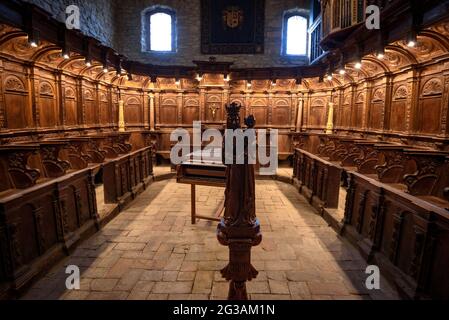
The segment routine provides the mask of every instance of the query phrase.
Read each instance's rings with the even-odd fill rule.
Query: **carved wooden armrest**
[[[37,181],[41,175],[39,170],[29,167],[27,163],[28,159],[31,154],[36,153],[39,148],[39,145],[15,145],[13,146],[4,146],[0,148],[1,152],[6,154],[8,173],[15,188],[24,189],[35,185]]]

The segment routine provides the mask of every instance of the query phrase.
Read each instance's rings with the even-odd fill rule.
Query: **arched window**
[[[165,52],[176,52],[176,17],[175,13],[172,9],[165,7],[157,6],[155,7],[150,7],[143,11],[142,16],[142,51]]]
[[[296,12],[291,12],[284,15],[283,34],[283,51],[282,49],[284,55],[303,56],[307,55],[308,41],[308,21],[307,17]]]

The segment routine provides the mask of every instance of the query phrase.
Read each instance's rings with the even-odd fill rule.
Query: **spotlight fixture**
[[[103,72],[106,73],[109,71],[107,66],[105,66],[107,65],[103,66]]]
[[[329,81],[332,81],[333,78],[331,73],[329,73],[326,75],[326,79]]]
[[[68,53],[63,53],[62,56],[65,60],[69,59],[70,57]]]
[[[342,68],[339,70],[339,74],[341,75],[344,75],[346,72],[344,68]]]
[[[196,77],[196,79],[198,82],[202,81],[203,77],[201,73],[198,73]]]
[[[91,67],[92,65],[92,63],[88,60],[87,59],[86,63],[85,63],[87,67]]]
[[[39,43],[39,32],[35,30],[29,32],[28,37],[28,42],[30,46],[34,48],[38,47]]]
[[[181,82],[179,78],[176,78],[175,83],[178,87],[179,86]]]
[[[380,47],[382,48],[376,50],[375,54],[378,60],[379,58],[380,60],[384,58],[385,54],[385,50],[384,47]]]
[[[247,80],[247,87],[248,89],[252,87],[252,85],[251,80]]]
[[[409,33],[406,40],[408,48],[409,47],[415,47],[417,42],[417,36],[415,31],[413,31]]]
[[[224,76],[224,80],[225,82],[229,82],[230,80],[230,78],[228,74],[225,74]]]
[[[361,69],[362,65],[361,60],[357,61],[355,64],[355,68],[357,69]]]
[[[272,79],[271,84],[272,86],[276,86],[277,79],[276,81],[276,79]]]

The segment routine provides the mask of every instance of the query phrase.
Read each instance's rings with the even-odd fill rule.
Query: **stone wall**
[[[116,38],[117,50],[132,60],[162,65],[192,65],[192,60],[208,60],[209,55],[202,55],[200,49],[201,36],[200,31],[201,20],[200,13],[200,0],[133,0],[119,5],[116,14]],[[283,14],[287,10],[298,8],[309,8],[309,0],[265,0],[266,4],[265,15],[265,54],[251,55],[215,55],[219,61],[234,61],[234,67],[256,67],[279,66],[290,66],[304,63],[304,59],[293,59],[281,55],[282,23]],[[141,12],[145,9],[154,5],[160,5],[167,6],[176,11],[177,19],[177,53],[156,53],[142,52],[141,43]]]
[[[100,41],[106,45],[115,48],[114,41],[114,29],[115,25],[114,20],[114,12],[115,0],[24,0],[22,1],[33,3],[47,11],[56,19],[64,22],[66,18],[65,9],[70,5],[77,5],[80,9],[80,29],[85,34],[93,37]]]
[[[99,40],[108,46],[112,47],[132,60],[161,65],[193,65],[192,60],[208,60],[210,55],[202,55],[200,48],[201,36],[200,31],[201,19],[200,0],[129,0],[125,1],[117,0],[23,0],[36,4],[52,14],[58,20],[65,21],[65,10],[67,6],[73,4],[79,6],[81,17],[80,26],[83,33]],[[264,54],[250,55],[215,55],[219,61],[234,61],[234,67],[256,67],[301,65],[307,62],[304,58],[294,58],[281,55],[282,25],[284,11],[300,8],[309,8],[309,0],[265,0],[265,43]],[[176,11],[177,33],[177,53],[158,53],[142,52],[141,16],[142,10],[155,5],[167,6]]]

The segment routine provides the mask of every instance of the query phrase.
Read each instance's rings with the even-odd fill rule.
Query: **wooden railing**
[[[310,27],[309,29],[310,47],[310,62],[312,63],[323,55],[324,52],[320,45],[320,43],[322,35],[322,24],[321,15],[316,18],[316,19]]]
[[[379,266],[383,273],[393,281],[409,298],[449,299],[449,279],[447,272],[449,265],[449,211],[443,209],[390,186],[355,172],[348,172],[349,184],[347,195],[343,234],[349,237],[359,248],[366,258]]]
[[[337,208],[338,206],[339,192],[342,168],[320,158],[302,149],[296,149],[294,156],[293,179],[294,184],[299,188],[299,190],[309,201],[313,205],[319,210],[323,207],[330,208]]]
[[[105,134],[101,136],[68,137],[25,144],[21,143],[0,146],[0,236],[0,300],[17,296],[31,284],[34,278],[53,265],[66,254],[72,251],[80,239],[87,237],[100,228],[105,217],[99,217],[98,213],[94,180],[99,178],[101,171],[104,185],[105,204],[117,203],[119,210],[150,184],[152,180],[152,145],[131,152],[131,145],[127,141],[129,134],[120,134],[119,138],[114,134]],[[109,148],[108,152],[103,151],[102,147]],[[106,154],[115,158],[105,158]]]
[[[98,218],[92,168],[86,168],[33,186],[0,198],[0,299],[8,296],[11,290],[18,291],[22,290],[47,266],[51,265],[72,248],[79,239],[96,231],[98,227]]]
[[[104,187],[105,203],[117,203],[122,207],[128,203],[150,183],[153,174],[152,157],[152,147],[146,147],[144,148],[109,161],[103,165],[103,179]]]
[[[365,17],[366,0],[329,0],[323,1],[322,8],[322,36],[323,38],[332,33],[358,24],[363,21],[364,21]]]
[[[339,229],[363,254],[368,262],[379,266],[383,274],[396,284],[405,296],[416,298],[449,299],[449,278],[446,271],[449,265],[449,156],[447,151],[423,149],[399,144],[344,136],[317,134],[301,134],[294,136],[294,142],[302,149],[295,149],[293,174],[295,183],[299,189],[321,213],[323,208],[331,208],[335,205],[340,186],[337,176],[343,175],[342,184],[346,190],[345,212],[342,225]],[[307,153],[303,148],[317,154]]]

